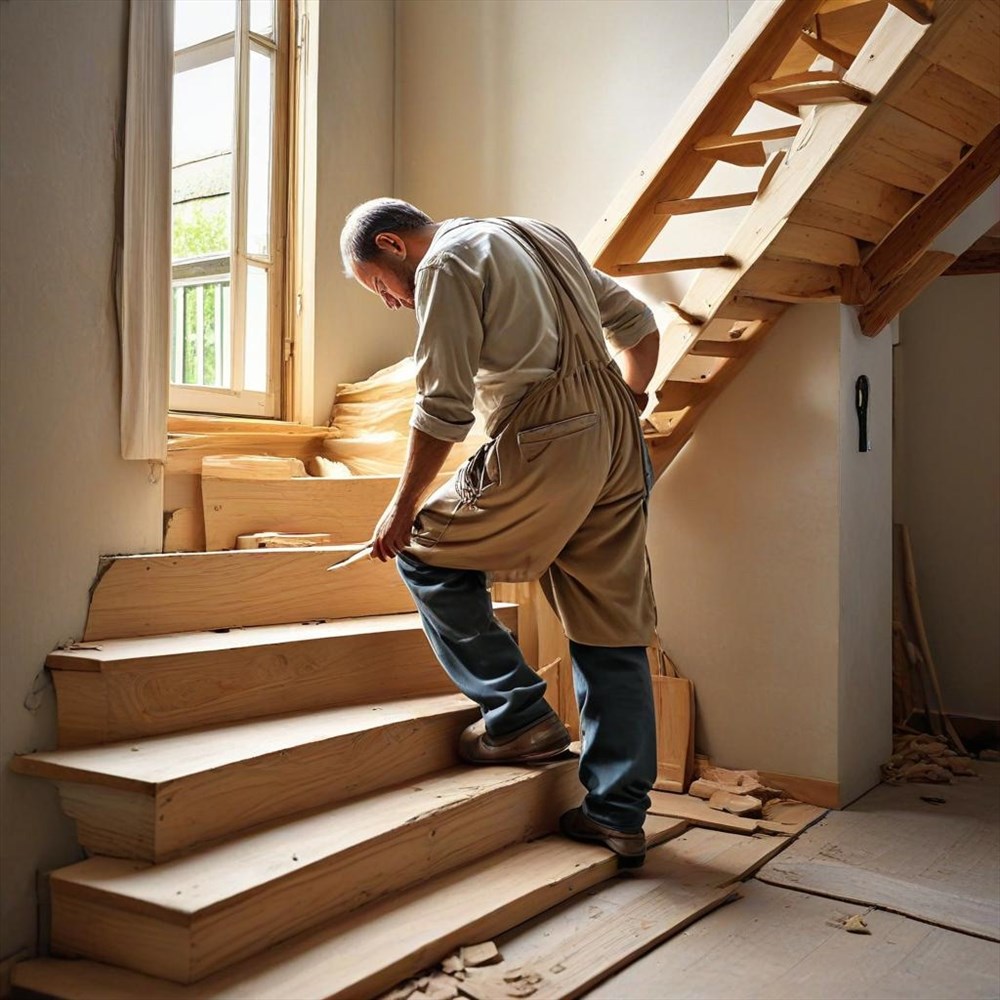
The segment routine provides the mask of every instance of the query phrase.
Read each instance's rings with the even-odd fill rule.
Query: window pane
[[[247,269],[246,298],[244,387],[249,391],[266,392],[268,360],[267,352],[268,308],[268,270],[262,267],[249,264]]]
[[[247,204],[247,253],[269,255],[269,233],[271,198],[272,96],[273,58],[270,53],[253,47],[250,54]]]
[[[250,31],[257,34],[272,38],[274,33],[274,0],[250,0]]]
[[[174,52],[192,45],[231,32],[235,31],[236,7],[237,0],[175,0],[174,21]]]
[[[171,380],[174,384],[222,387],[229,388],[231,383],[229,362],[230,342],[229,276],[225,275],[183,284],[175,284],[172,303]]]
[[[173,131],[173,166],[177,166],[232,151],[234,102],[234,57],[224,59],[177,74],[174,78]]]

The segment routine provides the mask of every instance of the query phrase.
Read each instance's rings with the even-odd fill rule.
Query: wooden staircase
[[[780,0],[753,6],[677,115],[588,237],[585,248],[596,267],[616,276],[698,271],[682,300],[669,303],[677,317],[666,332],[657,378],[658,396],[647,440],[659,475],[692,436],[700,417],[747,362],[786,309],[798,302],[834,300],[857,306],[861,331],[873,337],[956,257],[930,248],[933,242],[1000,174],[1000,3],[993,0]],[[652,260],[643,259],[672,217],[741,207],[745,214],[730,238],[713,255]],[[755,189],[704,196],[698,190],[719,161],[739,167],[766,168]],[[796,118],[788,125],[760,131],[738,131],[757,102]]]
[[[365,562],[331,575],[325,567],[354,553],[379,514],[392,480],[285,480],[249,490],[219,472],[202,494],[204,457],[256,451],[303,462],[331,444],[327,428],[270,430],[245,423],[185,439],[169,486],[172,512],[226,514],[213,528],[211,551],[106,559],[94,587],[83,641],[48,658],[58,697],[59,750],[16,757],[13,769],[53,781],[90,857],[51,877],[53,958],[19,964],[13,982],[40,995],[68,998],[368,997],[438,960],[456,946],[492,936],[613,875],[615,861],[605,850],[547,836],[559,814],[582,798],[574,759],[532,768],[462,768],[455,756],[456,735],[477,710],[452,689],[436,663],[393,566]],[[776,0],[756,4],[587,242],[597,267],[618,276],[697,271],[665,336],[649,445],[661,473],[786,309],[800,301],[837,300],[857,305],[863,332],[874,334],[955,257],[929,248],[937,235],[1000,173],[1000,2],[992,0]],[[731,238],[713,254],[643,260],[670,218],[726,209],[745,213]],[[256,530],[247,503],[288,506],[286,531],[328,531],[344,546],[226,552],[240,532]],[[561,649],[533,587],[503,590],[531,613],[520,622],[539,667]],[[765,170],[759,180],[723,195],[698,191],[716,164]],[[756,102],[796,118],[782,127],[738,132]],[[187,516],[173,528],[186,547],[205,547],[204,523]],[[647,832],[653,843],[680,833],[685,823],[651,815]],[[518,628],[518,608],[507,603],[497,613],[510,629]]]
[[[489,936],[613,874],[615,863],[608,851],[550,837],[559,815],[582,798],[574,757],[536,768],[467,767],[456,758],[457,734],[479,715],[475,706],[452,688],[429,649],[415,613],[403,611],[396,568],[374,562],[329,575],[325,567],[356,550],[346,546],[317,549],[125,557],[107,560],[95,585],[83,641],[48,658],[58,696],[60,749],[15,757],[13,770],[52,780],[90,858],[51,874],[52,952],[65,958],[22,963],[15,972],[16,984],[44,995],[64,997],[165,996],[371,996],[477,936]],[[649,832],[654,843],[683,831],[684,821],[651,816]],[[518,609],[498,604],[497,617],[513,631]],[[367,508],[369,532],[381,507]]]

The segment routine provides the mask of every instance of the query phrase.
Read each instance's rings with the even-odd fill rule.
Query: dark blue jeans
[[[552,712],[544,698],[546,684],[527,663],[512,634],[495,619],[484,573],[428,566],[409,555],[397,556],[398,571],[413,596],[429,642],[443,667],[461,692],[481,706],[489,735],[501,737],[544,718]],[[648,793],[656,773],[655,727],[650,674],[644,647],[597,647],[570,641],[574,682],[580,712],[582,735],[580,778],[588,793],[584,803],[585,812],[597,821],[621,830],[641,828],[649,805]]]

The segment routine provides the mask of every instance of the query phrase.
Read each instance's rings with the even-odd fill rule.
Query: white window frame
[[[169,406],[174,411],[272,418],[280,417],[284,376],[287,308],[286,264],[289,176],[288,144],[290,93],[290,64],[294,19],[293,0],[275,0],[274,39],[249,31],[250,0],[238,0],[235,31],[197,43],[175,53],[174,75],[234,54],[236,80],[231,197],[230,274],[231,388],[177,384],[170,379]],[[267,256],[247,252],[247,196],[249,78],[250,52],[254,46],[274,53],[271,170],[271,213]],[[263,267],[268,274],[267,359],[267,388],[263,392],[244,389],[245,336],[246,332],[245,293],[249,264]],[[173,265],[172,285],[191,284],[191,278],[199,273],[217,273],[221,257],[186,261]]]

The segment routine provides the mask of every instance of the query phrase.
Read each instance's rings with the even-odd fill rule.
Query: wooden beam
[[[865,259],[864,266],[874,286],[880,288],[892,283],[908,266],[913,259],[929,247],[934,238],[992,183],[1000,173],[1000,126],[996,126],[987,136],[936,189],[918,203]]]
[[[826,40],[804,30],[802,37],[802,41],[817,53],[830,60],[844,69],[848,69],[852,65],[855,55],[846,51]]]
[[[681,410],[704,401],[710,383],[704,382],[694,382],[671,380],[667,379],[657,390],[657,400],[656,411],[663,412],[672,412]]]
[[[887,5],[886,0],[870,1],[842,6],[832,9],[820,9],[815,18],[815,30],[817,35],[841,49],[856,55],[865,44],[883,15]]]
[[[766,257],[760,259],[742,277],[737,287],[738,291],[754,297],[792,303],[806,301],[825,301],[840,298],[840,273],[838,268],[828,265],[783,260]]]
[[[655,214],[669,216],[707,212],[730,208],[743,207],[752,204],[757,195],[756,191],[658,202],[654,209]]]
[[[697,142],[694,147],[697,151],[715,159],[742,166],[764,166],[771,147],[778,143],[793,139],[798,132],[799,126],[793,125],[769,130],[733,135],[724,134],[705,137]]]
[[[727,341],[705,340],[700,340],[693,344],[689,353],[693,355],[723,358],[742,358],[752,349],[752,342],[748,340],[731,340]]]
[[[846,235],[826,230],[793,223],[789,223],[783,227],[771,245],[769,253],[780,258],[838,266],[843,265],[858,265],[860,261],[860,253],[856,240]]]
[[[942,274],[956,260],[955,255],[941,252],[932,251],[926,253],[873,298],[859,312],[859,320],[862,332],[869,337],[875,336],[898,314],[915,299],[932,280]]]
[[[693,149],[698,140],[710,135],[732,134],[751,107],[750,84],[773,74],[811,16],[819,9],[822,0],[784,0],[780,3],[755,5],[742,20],[661,136],[592,230],[584,244],[585,253],[595,266],[609,274],[615,264],[643,257],[662,227],[663,220],[652,213],[657,201],[691,197],[711,169],[714,161]]]
[[[726,255],[683,258],[667,260],[619,264],[613,268],[613,273],[619,276],[631,276],[666,273],[687,270],[695,270],[707,268],[731,268],[736,266],[736,262],[730,257]]]

